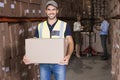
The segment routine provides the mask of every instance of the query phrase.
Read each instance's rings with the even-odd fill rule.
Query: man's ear
[[[59,13],[59,10],[57,8],[57,13]]]

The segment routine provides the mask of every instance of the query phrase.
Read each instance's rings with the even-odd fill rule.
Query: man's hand
[[[68,65],[70,58],[69,54],[68,56],[65,56],[63,60],[58,64],[62,65]]]
[[[59,64],[64,65],[68,65],[69,61],[70,58],[72,54],[74,49],[74,45],[73,41],[72,36],[66,36],[67,42],[68,44],[66,56],[64,58]]]
[[[23,61],[26,65],[31,63],[29,59],[25,56],[23,57]]]

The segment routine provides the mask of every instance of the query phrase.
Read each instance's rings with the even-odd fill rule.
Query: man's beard
[[[47,17],[51,20],[52,20],[56,18],[57,17],[50,18],[52,17]]]
[[[56,18],[57,14],[48,14],[48,19],[52,20]],[[51,15],[52,15],[52,16],[51,17]]]

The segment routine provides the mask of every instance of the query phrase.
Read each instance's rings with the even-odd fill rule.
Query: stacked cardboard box
[[[0,0],[0,14],[1,16],[18,17],[46,17],[44,10],[45,10],[45,5],[48,0],[34,0],[36,1],[32,0]],[[91,6],[91,4],[89,0],[71,0],[73,1],[65,0],[67,1],[60,0],[56,0],[54,1],[58,2],[60,10],[59,17],[75,17],[77,13],[80,13],[82,15],[86,15],[83,17],[89,18],[91,10],[90,4]],[[99,17],[99,14],[103,14],[105,13],[106,5],[107,7],[107,2],[104,0],[101,1],[97,0],[96,1],[94,6],[96,9],[95,8],[96,13],[95,11],[96,15],[95,13],[96,17],[98,15]],[[104,1],[104,5],[103,3]],[[67,7],[66,5],[67,3]]]
[[[6,6],[6,2],[5,4],[4,0],[0,0],[0,14],[1,16],[5,16],[9,13],[5,13]]]
[[[9,60],[11,53],[10,52],[10,48],[9,50],[10,46],[9,41],[10,41],[9,37],[7,33],[9,31],[8,28],[8,24],[6,23],[2,23],[0,24],[1,28],[0,26],[0,31],[2,32],[0,37],[1,41],[0,42],[1,46],[0,47],[1,48],[0,51],[1,49],[0,54],[0,62],[1,72],[0,73],[2,74],[1,77],[5,77],[4,78],[9,80],[7,76],[8,74],[9,76],[9,68],[10,70]]]
[[[94,10],[94,17],[97,18],[102,15],[106,15],[107,17],[106,13],[108,8],[108,1],[104,0],[93,0],[93,4],[92,2]]]
[[[120,0],[112,0],[110,1],[109,2],[109,7],[108,12],[110,20],[111,25],[110,34],[111,37],[110,38],[112,46],[111,50],[112,54],[112,71],[111,69],[112,78],[115,80],[120,80],[120,56],[119,58],[120,54],[119,51],[120,53],[120,19],[116,16],[120,15]]]
[[[30,3],[29,10],[30,8],[30,17],[41,17],[41,15],[40,4]]]
[[[25,2],[29,3],[31,1],[29,0],[15,0],[18,1]]]
[[[34,1],[32,0],[0,0],[0,16],[11,17],[41,17],[41,8],[40,10],[41,6],[41,1],[39,0]]]
[[[41,8],[42,6],[41,11],[41,17],[46,17],[45,10],[45,4],[46,4],[48,0],[41,0]]]
[[[82,14],[83,6],[82,1],[80,0],[76,0],[68,1],[70,0],[62,1],[64,0],[59,1],[61,0],[55,0],[58,1],[60,7],[60,11],[59,16],[62,17],[76,17],[77,12],[78,13]],[[67,7],[66,5],[67,3]],[[80,4],[80,5],[79,6],[79,4]]]
[[[41,0],[30,0],[30,3],[41,4]]]
[[[110,0],[108,4],[110,5],[108,5],[109,7],[108,11],[109,17],[113,17],[117,15],[120,15],[120,1],[118,0],[111,0],[111,2]]]
[[[82,11],[83,6],[82,2],[84,1],[78,0],[71,0],[73,1],[65,0],[66,1],[60,0],[54,0],[58,3],[59,7],[59,12],[58,16],[61,17],[75,17],[77,13],[83,14],[81,13]],[[42,12],[41,16],[46,16],[44,13],[45,5],[44,4],[49,0],[42,0],[41,4],[42,3],[41,7],[42,6],[41,10]],[[66,6],[66,4],[67,4],[67,5]],[[79,4],[80,4],[80,5],[79,6]]]
[[[26,23],[9,23],[5,22],[7,23],[0,23],[0,33],[1,31],[0,38],[0,46],[1,44],[0,49],[0,80],[32,80],[36,79],[34,80],[39,80],[39,65],[30,65],[26,66],[23,62],[22,60],[23,56],[25,53],[25,43],[24,43],[26,38],[27,38],[34,33],[31,34],[32,31],[36,29],[37,23],[38,22],[32,23],[26,26]],[[30,30],[29,31],[29,26],[34,27],[34,29]],[[32,35],[31,37],[33,37]],[[31,35],[28,35],[29,34]]]
[[[119,44],[120,40],[120,35],[119,37],[120,33],[120,20],[111,20],[112,25],[111,23],[112,30],[110,31],[112,31],[111,34],[112,38],[111,36],[112,48],[112,52],[111,50],[112,54],[112,71],[111,69],[112,77],[113,79],[118,80],[120,79],[120,52],[119,54],[120,50],[120,42]]]

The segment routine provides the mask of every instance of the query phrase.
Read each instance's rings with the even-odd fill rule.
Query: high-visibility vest
[[[38,24],[38,28],[39,38],[64,38],[64,34],[66,29],[66,25],[67,23],[63,21],[59,20],[58,20],[53,29],[51,32],[51,34],[49,29],[47,23],[47,21],[41,22],[43,23]]]

